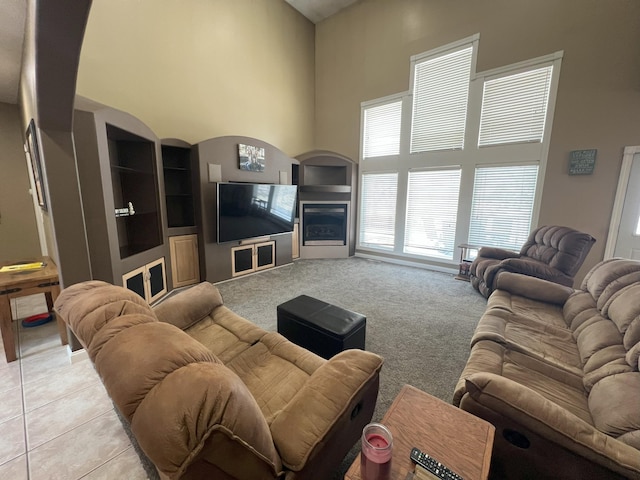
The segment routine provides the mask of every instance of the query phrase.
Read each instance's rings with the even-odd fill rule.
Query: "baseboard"
[[[87,353],[85,349],[75,350],[77,351],[71,351],[71,349],[69,345],[67,345],[70,361],[71,364],[75,364],[79,362],[84,360],[89,359],[88,353]]]
[[[372,260],[413,267],[429,270],[452,274],[457,274],[459,273],[457,268],[450,268],[437,265],[433,265],[407,260],[402,260],[397,258],[382,256],[360,252],[356,252],[355,256]]]

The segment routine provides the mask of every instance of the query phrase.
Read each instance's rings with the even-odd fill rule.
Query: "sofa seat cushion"
[[[563,316],[562,306],[538,301],[519,295],[515,295],[503,290],[496,290],[491,296],[488,301],[486,313],[492,313],[495,311],[508,313],[516,317],[522,318],[527,321],[533,321],[543,325],[552,325],[563,328],[568,328]]]
[[[519,352],[561,369],[581,378],[583,372],[581,359],[571,331],[567,329],[529,319],[524,316],[513,315],[493,309],[493,313],[485,313],[479,322],[472,339],[472,345],[484,340],[491,340],[507,347],[511,350]]]
[[[294,344],[278,333],[267,333],[256,343],[235,357],[226,366],[237,374],[255,398],[268,423],[286,406],[298,391],[302,388],[309,378],[326,360]]]
[[[588,401],[583,389],[582,380],[580,376],[561,368],[556,367],[546,362],[514,350],[509,347],[485,340],[477,342],[472,348],[468,362],[458,382],[454,396],[454,404],[458,405],[466,391],[465,380],[474,374],[483,372],[495,374],[532,389],[547,399],[592,425],[593,421],[588,406]]]
[[[260,340],[267,332],[249,321],[241,317],[223,305],[217,307],[207,316],[203,318],[196,324],[185,330],[191,336],[210,349],[213,354],[225,364]]]

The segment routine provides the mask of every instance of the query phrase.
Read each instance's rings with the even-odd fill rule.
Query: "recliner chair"
[[[567,286],[573,286],[574,278],[581,266],[595,241],[592,236],[568,227],[558,226],[542,226],[532,232],[519,252],[493,247],[482,247],[470,268],[470,279],[472,286],[486,298],[493,292],[495,281],[500,272],[507,271],[539,278]]]

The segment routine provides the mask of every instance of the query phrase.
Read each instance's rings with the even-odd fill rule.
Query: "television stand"
[[[232,248],[231,252],[232,276],[234,277],[266,269],[275,266],[275,241],[265,241],[267,242],[254,243],[246,245],[242,245]]]

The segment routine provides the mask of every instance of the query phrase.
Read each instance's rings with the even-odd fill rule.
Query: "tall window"
[[[448,149],[463,149],[464,140],[473,47],[469,46],[464,49],[416,63],[414,74],[413,109],[411,153]]]
[[[369,107],[364,110],[363,147],[363,158],[369,158],[390,155],[395,155],[399,154],[400,142],[401,114],[402,104],[401,100],[395,102]]]
[[[438,170],[409,171],[406,226],[404,248],[405,253],[448,259],[452,259],[454,253],[461,168]]]
[[[393,250],[395,243],[395,231],[397,184],[397,173],[364,173],[362,177],[360,221],[359,243],[363,246],[378,248],[386,250]]]
[[[530,165],[483,167],[476,168],[474,185],[469,234],[469,244],[500,247],[515,250],[519,250],[526,240],[529,233],[535,193],[538,169],[537,165]]]

